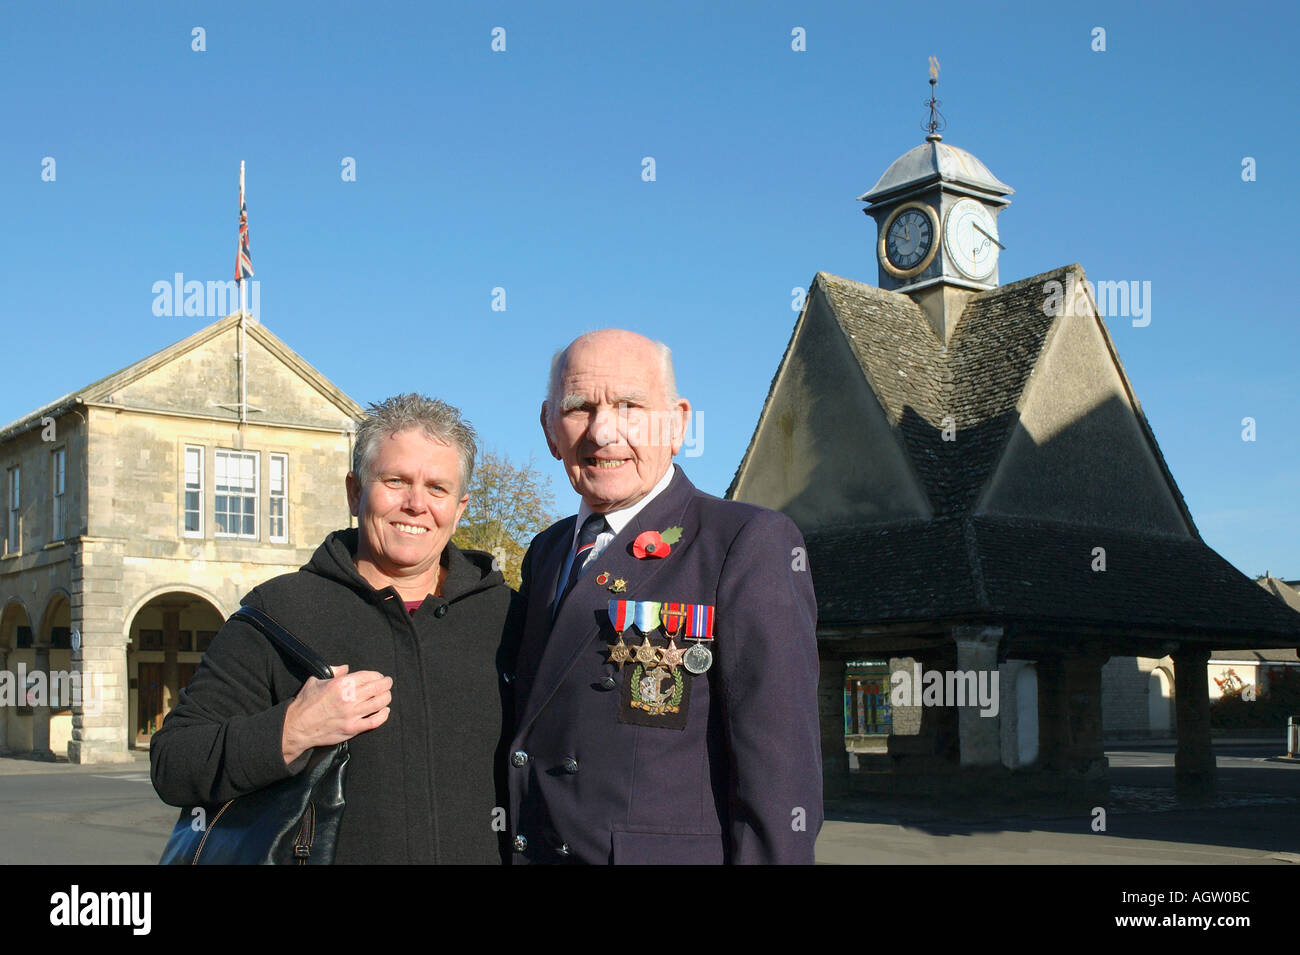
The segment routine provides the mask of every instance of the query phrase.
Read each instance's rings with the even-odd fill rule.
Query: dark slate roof
[[[899,432],[936,515],[960,514],[970,509],[995,468],[1018,417],[1017,409],[1054,319],[1043,310],[1044,284],[1054,280],[1066,284],[1071,271],[1083,282],[1083,268],[1075,264],[976,294],[967,304],[945,347],[933,332],[919,306],[908,296],[821,272],[816,277],[853,348],[861,369],[892,423]],[[1193,523],[1107,335],[1107,342],[1133,404],[1141,427],[1190,527]],[[950,415],[963,440],[942,441],[943,418]]]
[[[1259,587],[1201,541],[1046,522],[963,516],[807,534],[809,561],[818,598],[820,626],[850,627],[864,623],[877,624],[975,620],[1098,628],[1137,628],[1199,637],[1217,647],[1228,637],[1300,646],[1300,616],[1275,600],[1260,599]],[[1091,570],[1093,547],[1105,547],[1107,568],[1103,573]]]

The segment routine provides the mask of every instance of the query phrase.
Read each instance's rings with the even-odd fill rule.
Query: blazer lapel
[[[675,464],[676,472],[668,487],[648,505],[619,533],[595,562],[597,566],[575,584],[559,608],[544,647],[519,725],[521,730],[527,729],[584,651],[590,651],[603,622],[608,620],[608,600],[612,598],[649,599],[651,584],[672,558],[640,560],[632,554],[631,544],[639,534],[648,529],[662,530],[675,524],[681,525],[695,488]],[[594,583],[599,571],[608,571],[612,579],[624,578],[627,582],[627,593],[620,595],[610,593],[606,587]],[[536,612],[550,619],[552,597]],[[551,579],[552,595],[558,580],[558,568]],[[541,603],[540,595],[531,601],[535,606]],[[560,565],[566,553],[561,551]]]
[[[526,692],[532,683],[546,646],[551,625],[553,605],[559,577],[572,542],[573,528],[576,516],[558,522],[550,540],[543,542],[544,550],[538,563],[538,568],[530,585],[530,593],[525,621],[525,629],[516,674]]]

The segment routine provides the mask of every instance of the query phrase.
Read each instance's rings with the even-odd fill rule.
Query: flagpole
[[[246,311],[245,306],[246,284],[242,277],[242,270],[237,269],[241,276],[238,283],[240,290],[240,310],[238,338],[239,391],[239,420],[241,425],[246,423],[246,407],[247,403],[246,384],[246,353],[245,346],[246,324]],[[240,188],[241,214],[244,207],[245,169],[245,163],[241,159],[240,168]],[[239,240],[239,250],[242,255],[242,234]]]

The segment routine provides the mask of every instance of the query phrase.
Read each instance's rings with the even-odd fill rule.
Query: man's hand
[[[323,681],[310,676],[286,710],[282,739],[282,753],[287,767],[308,750],[317,746],[337,744],[384,724],[390,713],[392,678],[373,671],[348,672],[348,665],[333,666],[334,679]]]

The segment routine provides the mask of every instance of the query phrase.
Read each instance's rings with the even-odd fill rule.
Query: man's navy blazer
[[[513,687],[514,732],[505,759],[515,860],[520,863],[811,863],[823,816],[817,693],[816,603],[802,537],[792,520],[777,512],[704,494],[676,467],[672,480],[585,569],[552,618],[555,593],[572,542],[576,516],[558,522],[534,538],[523,561]],[[610,598],[713,605],[715,611],[712,667],[700,676],[680,671],[689,682],[684,727],[627,723],[629,690],[625,674],[607,659],[616,636],[607,611]],[[664,558],[635,558],[631,543],[643,531],[681,527],[681,538]],[[630,647],[644,639],[636,629],[623,634]],[[610,592],[617,580],[626,580],[625,593]]]

